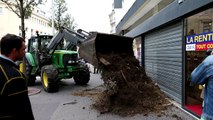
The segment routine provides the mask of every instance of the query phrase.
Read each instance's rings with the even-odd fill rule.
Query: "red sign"
[[[202,51],[209,50],[207,49],[213,48],[213,42],[205,42],[207,43],[203,43],[197,44],[195,46],[195,50],[198,51]]]

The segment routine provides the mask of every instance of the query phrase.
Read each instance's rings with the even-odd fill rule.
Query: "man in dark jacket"
[[[30,100],[28,95],[28,91],[25,77],[23,73],[19,71],[18,67],[15,63],[15,61],[20,60],[22,60],[25,55],[25,51],[26,47],[24,39],[18,36],[12,34],[8,34],[4,36],[3,36],[0,42],[0,53],[1,51],[0,60],[0,120],[34,120],[34,118],[31,106]]]

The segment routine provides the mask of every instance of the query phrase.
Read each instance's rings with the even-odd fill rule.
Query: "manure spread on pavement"
[[[100,111],[100,113],[111,113],[123,116],[132,116],[138,114],[142,114],[147,115],[151,113],[163,114],[165,115],[164,111],[171,105],[166,96],[160,89],[146,74],[144,69],[139,65],[139,61],[133,56],[126,54],[115,54],[111,54],[103,55],[99,55],[99,58],[103,58],[107,65],[101,64],[100,62],[101,74],[101,78],[104,83],[104,89],[100,90],[100,93],[95,92],[93,99],[95,102],[93,105],[94,108]],[[91,92],[88,92],[90,90],[85,90],[84,92],[82,91],[81,95],[83,95],[82,92],[86,96],[91,96]],[[89,93],[87,95],[85,93]]]

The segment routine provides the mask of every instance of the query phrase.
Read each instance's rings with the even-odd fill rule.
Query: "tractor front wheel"
[[[90,78],[90,73],[86,71],[78,71],[80,72],[76,72],[73,77],[74,80],[77,85],[85,85],[89,82]]]
[[[45,91],[48,92],[57,92],[59,88],[59,86],[58,82],[51,82],[54,81],[54,79],[53,81],[44,69],[41,71],[41,79],[42,85]]]

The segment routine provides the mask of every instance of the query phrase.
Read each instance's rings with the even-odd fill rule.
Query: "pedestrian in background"
[[[19,67],[15,64],[15,61],[20,60],[22,60],[25,55],[25,51],[26,47],[24,39],[18,36],[12,34],[8,34],[4,36],[3,36],[0,42],[0,53],[1,51],[0,60],[0,120],[34,120],[34,118],[31,106],[30,100],[28,95],[27,82],[23,73],[19,71]]]
[[[204,104],[201,117],[201,120],[213,120],[213,51],[207,50],[207,54],[211,54],[205,58],[202,62],[202,63],[197,66],[193,71],[191,74],[191,78],[192,82],[197,84],[204,85],[205,83],[204,95],[204,99],[203,104]]]

